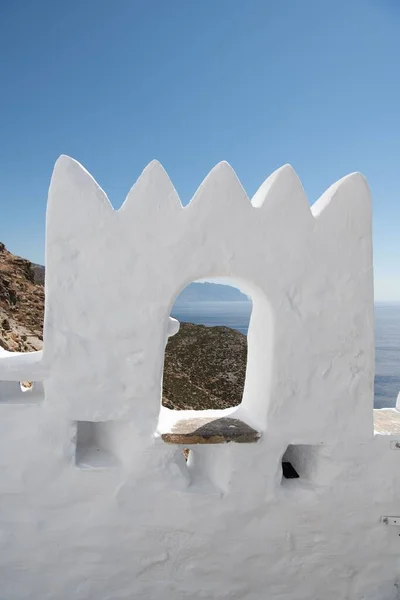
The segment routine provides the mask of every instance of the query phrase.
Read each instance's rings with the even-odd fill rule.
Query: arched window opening
[[[209,281],[190,283],[176,299],[170,315],[181,323],[179,332],[168,340],[165,353],[162,402],[164,407],[174,410],[221,410],[237,406],[241,403],[245,384],[247,357],[247,335],[252,308],[251,298],[241,292],[238,288],[220,281]]]
[[[270,400],[273,365],[274,323],[271,306],[263,290],[247,281],[226,279],[222,280],[193,281],[175,299],[171,298],[164,360],[161,408],[156,433],[165,443],[180,446],[181,450],[198,444],[257,443],[266,427]],[[177,320],[181,326],[178,332]]]

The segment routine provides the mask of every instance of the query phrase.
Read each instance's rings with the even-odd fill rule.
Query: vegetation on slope
[[[235,330],[225,327],[209,327],[187,323],[181,323],[180,331],[168,341],[165,356],[163,388],[163,405],[175,409],[220,409],[238,405],[241,401],[245,377],[247,353],[247,341],[245,336]]]

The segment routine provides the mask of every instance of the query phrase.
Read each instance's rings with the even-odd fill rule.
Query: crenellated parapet
[[[64,155],[56,163],[49,190],[46,231],[46,300],[43,351],[27,354],[0,354],[0,527],[5,545],[0,551],[2,592],[7,600],[26,598],[110,599],[125,598],[229,598],[317,600],[396,598],[398,543],[392,521],[380,519],[396,514],[399,488],[397,434],[385,431],[381,416],[375,436],[373,425],[374,342],[373,335],[373,289],[370,192],[363,177],[356,173],[339,180],[311,208],[297,175],[288,164],[272,174],[250,200],[230,165],[221,162],[211,171],[185,208],[162,166],[156,160],[146,167],[119,210],[114,210],[103,190],[80,164]],[[177,333],[180,324],[169,316],[176,296],[194,279],[228,278],[253,299],[253,307],[248,336],[248,361],[242,405],[226,411],[185,411],[179,415],[160,406],[164,353],[168,337]],[[281,462],[291,464],[299,477],[286,479]],[[182,447],[191,449],[187,463]],[[25,389],[19,382],[34,382]]]

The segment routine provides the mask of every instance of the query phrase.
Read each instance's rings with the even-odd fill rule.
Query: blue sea
[[[395,406],[398,393],[400,392],[400,304],[376,304],[375,309],[375,344],[376,348],[375,383],[375,407],[378,408]],[[213,302],[206,301],[202,302],[188,302],[183,305],[175,306],[171,315],[183,322],[188,322],[210,326],[224,325],[247,334],[249,320],[251,309],[251,304],[247,302],[229,302],[219,301]]]

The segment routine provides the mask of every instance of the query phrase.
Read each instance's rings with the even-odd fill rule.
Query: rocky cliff
[[[41,349],[42,345],[43,316],[44,312],[44,289],[43,285],[35,283],[35,275],[32,265],[29,261],[14,255],[5,248],[4,244],[0,243],[0,345],[4,348],[11,351],[25,351]]]

